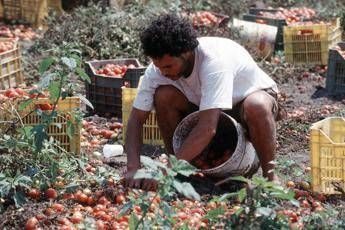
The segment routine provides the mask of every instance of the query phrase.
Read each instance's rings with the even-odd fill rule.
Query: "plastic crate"
[[[278,28],[276,37],[275,50],[283,50],[284,48],[284,37],[283,32],[284,26],[288,25],[284,19],[274,19],[265,17],[249,13],[251,14],[244,14],[243,16],[243,20],[253,22],[275,26]],[[256,9],[258,10],[257,13],[263,10]],[[276,12],[278,10],[272,10],[272,12]],[[257,12],[255,11],[249,11],[252,12]]]
[[[48,12],[47,4],[47,0],[3,0],[4,8],[4,19],[11,21],[15,20],[18,21],[32,24],[34,26],[38,26],[42,25],[44,19]]]
[[[151,111],[150,115],[146,121],[143,126],[143,144],[146,144],[159,146],[163,146],[164,144],[158,125],[155,111]],[[122,115],[123,129],[123,133],[125,134],[127,129],[127,125],[129,118],[130,113],[132,109],[132,105],[137,93],[137,89],[135,88],[122,88]],[[125,142],[125,136],[127,135],[123,135],[124,140]]]
[[[52,137],[59,142],[59,146],[65,149],[66,151],[75,153],[80,155],[80,126],[76,127],[71,139],[67,134],[67,122],[70,116],[70,113],[74,110],[80,108],[80,97],[68,97],[62,100],[59,100],[56,110],[58,114],[57,118],[54,119],[52,123],[48,128],[47,134]],[[0,121],[11,121],[15,122],[17,116],[13,115],[13,111],[12,106],[16,109],[24,125],[36,125],[40,123],[41,117],[34,112],[36,104],[42,104],[51,103],[49,99],[43,98],[39,98],[34,101],[22,111],[19,110],[20,100],[8,101],[4,102],[1,106],[0,115]],[[13,123],[2,123],[0,129],[5,132]]]
[[[341,55],[338,51],[339,50],[331,49],[329,51],[329,56],[327,72],[326,87],[327,90],[329,95],[345,94],[345,57]],[[338,45],[345,53],[345,42],[340,42],[342,43],[338,43]]]
[[[4,19],[9,20],[19,20],[21,17],[21,0],[3,0],[4,18]]]
[[[291,63],[298,64],[306,63],[309,64],[318,64],[327,65],[328,59],[329,48],[333,46],[337,43],[341,41],[341,35],[342,35],[339,18],[332,22],[331,26],[324,24],[306,25],[284,26],[284,43],[285,57],[286,61]]]
[[[330,117],[315,123],[311,127],[311,137],[310,145],[311,149],[312,183],[312,187],[313,191],[328,194],[336,194],[337,192],[333,184],[334,182],[339,183],[343,190],[345,190],[345,119],[341,117]]]
[[[0,89],[5,89],[17,86],[22,83],[23,83],[23,79],[21,67],[21,54],[19,44],[15,41],[13,49],[2,53],[0,53]],[[2,38],[0,38],[0,42],[9,41],[13,41],[12,39]]]
[[[146,68],[142,67],[137,59],[112,59],[114,60],[109,60],[93,61],[87,62],[86,71],[91,79],[91,84],[86,84],[86,96],[88,100],[92,103],[94,107],[94,111],[92,111],[88,108],[90,112],[105,115],[109,114],[114,115],[121,118],[122,114],[122,94],[121,87],[124,86],[133,87],[137,87],[141,75],[143,75]],[[123,78],[106,77],[98,74],[96,74],[96,70],[106,64],[110,64],[127,65],[132,64],[139,68],[132,69],[128,69],[123,77]]]

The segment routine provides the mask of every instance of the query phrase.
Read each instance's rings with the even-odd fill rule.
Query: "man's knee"
[[[155,106],[160,105],[168,105],[173,102],[174,96],[176,99],[176,95],[178,92],[178,88],[177,90],[174,86],[168,85],[160,85],[155,91],[154,98],[154,102]]]
[[[243,103],[243,107],[244,119],[246,123],[249,123],[256,122],[259,120],[274,120],[273,108],[274,104],[273,100],[274,100],[270,95],[264,92],[259,92],[261,93],[255,93],[248,96]]]
[[[184,94],[179,90],[175,87],[171,85],[162,85],[157,88],[154,95],[154,105],[156,109],[158,108],[167,107],[172,108],[183,111],[188,109],[189,104],[188,100]]]

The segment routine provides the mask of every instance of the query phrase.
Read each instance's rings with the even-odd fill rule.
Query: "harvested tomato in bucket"
[[[199,169],[199,171],[209,176],[221,179],[226,177],[238,175],[249,176],[256,172],[259,166],[259,162],[254,149],[250,141],[247,140],[244,134],[244,131],[240,124],[230,116],[222,112],[217,127],[216,134],[206,148],[195,158],[190,163]],[[173,145],[174,153],[178,151],[189,134],[199,121],[199,112],[195,112],[190,114],[181,121],[174,132],[173,141]]]

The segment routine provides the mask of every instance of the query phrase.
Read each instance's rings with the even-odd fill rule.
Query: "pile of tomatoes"
[[[218,26],[222,19],[216,16],[210,12],[206,11],[200,11],[202,12],[198,12],[191,14],[191,15],[193,26]]]
[[[38,37],[38,36],[34,30],[30,27],[26,27],[23,25],[16,25],[11,28],[5,25],[1,25],[0,28],[0,37],[11,38],[17,38],[21,40],[28,41],[32,40]]]
[[[315,10],[306,7],[296,8],[287,9],[283,8],[279,8],[278,7],[276,12],[272,12],[260,11],[257,16],[261,16],[274,19],[284,19],[288,25],[298,22],[306,20],[310,20],[315,17],[316,13]]]
[[[0,41],[0,54],[14,49],[15,41],[12,41],[8,40],[10,41]]]
[[[83,120],[82,123],[81,138],[82,144],[84,147],[88,147],[92,149],[100,148],[102,144],[106,144],[107,143],[109,139],[116,139],[119,134],[121,131],[123,126],[122,123],[115,121],[108,121],[103,124],[103,128],[99,128],[100,124],[97,124],[97,121],[91,121]]]
[[[37,189],[32,189],[28,192],[28,196],[33,200],[47,199],[52,202],[40,212],[33,214],[26,222],[25,229],[29,230],[41,227],[58,227],[58,229],[76,229],[75,226],[82,223],[88,218],[94,219],[94,227],[99,230],[108,229],[128,229],[130,216],[132,214],[136,215],[139,220],[143,216],[143,212],[140,206],[134,205],[130,211],[120,216],[120,212],[124,204],[129,201],[128,196],[139,198],[141,191],[137,190],[129,190],[126,194],[122,185],[115,185],[114,182],[109,180],[107,185],[113,188],[116,193],[110,195],[101,190],[92,190],[87,188],[70,193],[59,194],[54,188],[50,188],[42,193]],[[207,218],[204,218],[208,211],[222,207],[226,212],[223,217],[229,216],[235,212],[236,208],[229,208],[225,202],[218,203],[212,202],[205,205],[203,202],[189,200],[185,199],[181,200],[170,201],[170,204],[176,212],[175,216],[173,217],[176,221],[176,227],[182,227],[186,222],[190,228],[196,229],[205,228],[210,224]],[[161,199],[156,193],[150,192],[150,205],[145,219],[152,220],[156,219],[156,211],[163,215],[165,214],[159,206]]]
[[[48,93],[44,92],[39,94],[35,93],[29,94],[28,91],[29,93],[31,89],[14,88],[10,88],[6,90],[1,92],[0,93],[0,103],[6,103],[6,101],[11,100],[21,100],[21,99],[25,100],[31,98],[31,99],[42,98],[48,98]],[[37,109],[44,110],[52,110],[53,106],[49,103],[37,103],[36,106]]]
[[[105,65],[105,66],[96,70],[96,74],[105,76],[109,77],[122,78],[125,74],[127,70],[128,69],[132,69],[137,68],[136,66],[132,64],[126,65],[108,64]]]

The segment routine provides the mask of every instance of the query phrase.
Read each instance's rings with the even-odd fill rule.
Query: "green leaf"
[[[16,177],[14,181],[14,184],[17,185],[18,185],[26,187],[32,183],[32,181],[30,177],[24,175],[20,175]]]
[[[187,197],[188,198],[196,200],[200,200],[200,196],[195,190],[190,183],[185,182],[183,183],[178,182],[180,181],[174,180],[173,183],[173,187],[181,194]]]
[[[7,178],[3,178],[0,182],[0,193],[1,197],[9,196],[8,195],[11,189],[11,182],[10,184],[7,180]]]
[[[173,155],[169,157],[169,160],[173,170],[174,171],[187,177],[196,172],[196,168],[187,162],[188,161],[183,160],[179,160],[174,156]]]
[[[293,200],[294,198],[294,192],[290,190],[291,191],[285,192],[286,191],[275,192],[271,192],[270,195],[274,197],[286,200]]]
[[[234,215],[239,216],[245,209],[242,207],[241,207],[235,211]]]
[[[5,180],[6,179],[6,175],[4,173],[0,173],[0,181]]]
[[[139,224],[139,219],[137,217],[134,213],[132,213],[129,220],[129,229],[132,230],[136,230],[137,228],[138,222]]]
[[[33,102],[33,99],[29,99],[25,101],[24,101],[21,103],[20,104],[18,109],[20,110],[18,111],[22,111],[23,110]]]
[[[172,214],[172,209],[170,205],[165,201],[164,200],[161,204],[161,206],[163,213],[167,216],[171,216]]]
[[[80,94],[75,95],[80,98],[83,103],[84,103],[91,108],[94,109],[94,108],[91,102],[82,95]]]
[[[72,193],[76,191],[80,186],[80,185],[74,182],[71,183],[65,186],[65,189],[67,193]]]
[[[133,207],[133,202],[129,201],[130,202],[125,203],[123,207],[121,209],[118,215],[121,216],[125,214],[129,210]]]
[[[67,131],[66,129],[67,134],[71,140],[72,138],[73,140],[73,138],[75,131],[75,127],[72,121],[71,120],[67,120]]]
[[[50,66],[54,63],[54,59],[51,57],[49,57],[45,59],[40,63],[39,69],[39,73],[42,75],[45,71],[47,71]]]
[[[42,124],[39,124],[35,126],[31,129],[31,131],[34,135],[34,140],[35,146],[38,151],[42,149],[43,145],[43,142],[48,139],[48,136],[46,132],[46,126]]]
[[[239,192],[238,190],[238,197],[240,202],[244,202],[243,201],[246,197],[247,196],[247,192],[246,188],[242,188]]]
[[[154,160],[149,157],[145,156],[141,156],[140,158],[142,163],[145,167],[150,169],[157,170],[159,167],[165,169],[167,168],[166,165],[165,165],[162,163]]]
[[[298,200],[294,199],[290,200],[290,202],[296,207],[300,207],[300,204]]]
[[[26,197],[24,193],[25,192],[19,191],[17,191],[14,195],[13,197],[15,204],[16,207],[18,208],[25,204],[27,201]]]
[[[227,201],[229,198],[238,196],[238,192],[234,192],[232,193],[228,193],[224,194],[220,197],[215,197],[217,198],[212,199],[212,201],[222,202],[223,201]]]
[[[82,68],[78,67],[75,71],[80,78],[90,84],[91,83],[91,79],[90,78],[85,72]]]
[[[222,207],[218,207],[218,208],[208,211],[208,213],[202,218],[204,219],[215,220],[217,219],[219,215],[223,215],[225,213],[225,209]]]
[[[236,181],[244,182],[245,183],[249,183],[250,181],[250,180],[242,176],[233,176],[235,177],[231,177],[230,179]]]
[[[58,98],[61,90],[60,87],[60,83],[56,82],[52,82],[49,86],[48,88],[50,96],[49,96],[51,100],[55,101],[54,102],[55,104],[55,102]]]
[[[75,69],[77,65],[76,61],[72,58],[64,57],[62,57],[61,60],[63,63],[64,64],[71,70],[74,70]]]
[[[141,169],[137,170],[137,171],[134,176],[134,179],[153,179],[154,177],[155,176],[151,173],[153,172],[148,172],[148,171],[144,169]]]

